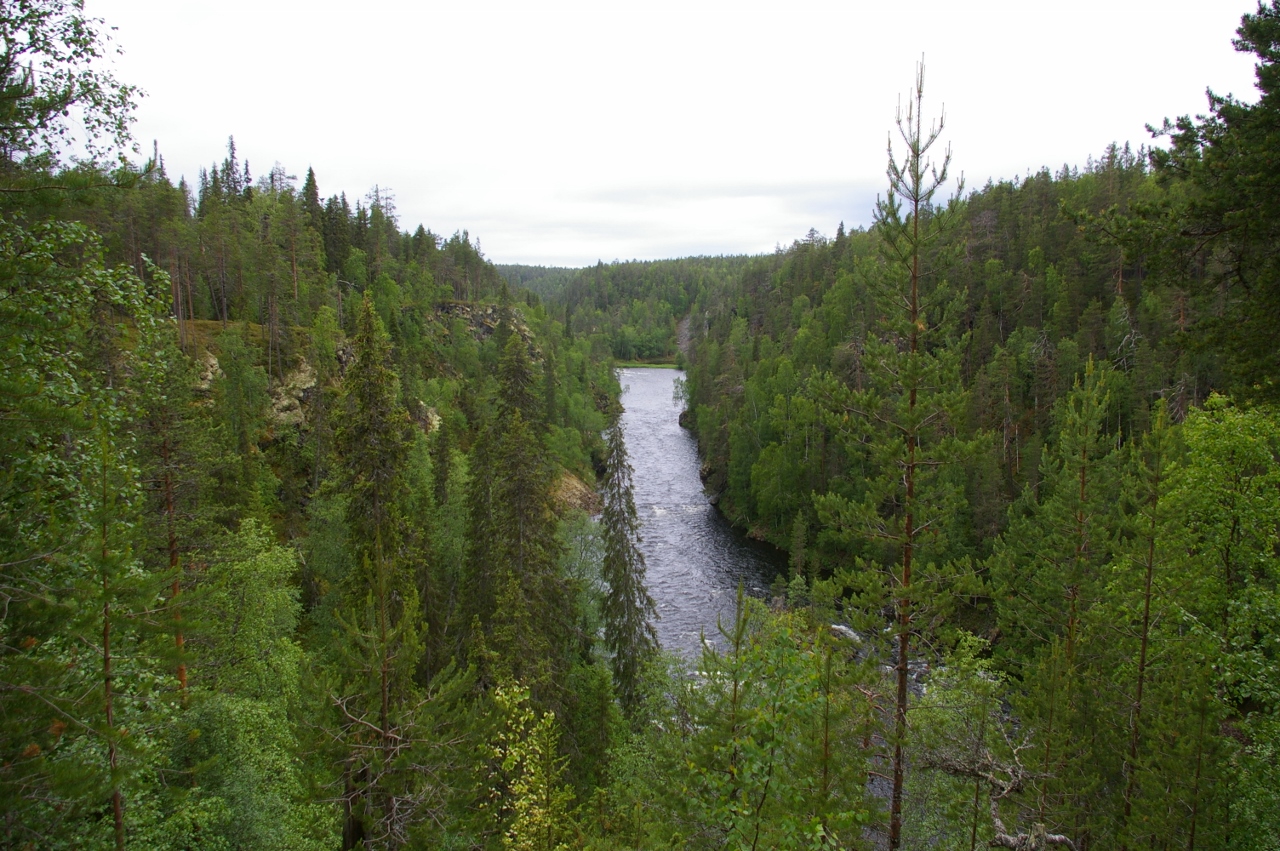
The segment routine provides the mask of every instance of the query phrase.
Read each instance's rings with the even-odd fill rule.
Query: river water
[[[674,399],[674,382],[685,374],[674,369],[630,368],[619,370],[624,410],[622,422],[629,458],[634,469],[633,494],[641,527],[641,549],[646,559],[648,588],[656,603],[660,618],[656,625],[663,648],[693,659],[700,651],[702,634],[719,643],[718,616],[731,625],[739,582],[753,596],[764,596],[774,576],[785,567],[785,554],[770,546],[751,540],[735,530],[709,502],[699,478],[700,461],[694,437],[677,423],[682,405]]]

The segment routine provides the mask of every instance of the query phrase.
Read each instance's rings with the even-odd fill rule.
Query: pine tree
[[[1154,225],[1155,261],[1168,268],[1174,281],[1203,296],[1204,309],[1192,329],[1219,358],[1231,391],[1243,398],[1273,401],[1280,399],[1280,348],[1277,344],[1277,319],[1280,315],[1280,271],[1271,248],[1280,236],[1280,190],[1273,158],[1280,136],[1280,64],[1280,2],[1258,3],[1255,13],[1243,15],[1234,44],[1237,51],[1255,56],[1257,98],[1249,102],[1209,91],[1209,114],[1165,123],[1159,133],[1170,138],[1169,148],[1156,147],[1150,152],[1157,178],[1176,187],[1155,210],[1163,215],[1146,224]]]
[[[1199,724],[1212,690],[1211,642],[1188,634],[1186,614],[1195,602],[1186,592],[1185,553],[1178,530],[1184,519],[1175,512],[1172,488],[1178,487],[1182,469],[1179,432],[1169,421],[1162,402],[1155,412],[1151,431],[1127,447],[1119,490],[1125,511],[1111,561],[1104,567],[1105,591],[1085,619],[1083,658],[1099,669],[1090,678],[1101,698],[1087,725],[1110,733],[1102,753],[1092,753],[1093,773],[1106,781],[1101,787],[1114,793],[1096,798],[1090,807],[1110,820],[1103,828],[1123,848],[1187,844],[1190,829],[1188,816],[1195,808],[1196,753],[1206,740]]]
[[[1137,502],[1136,534],[1134,540],[1136,552],[1129,556],[1141,572],[1141,621],[1137,632],[1138,646],[1129,717],[1129,742],[1124,764],[1125,783],[1121,832],[1132,825],[1135,799],[1141,784],[1141,749],[1146,732],[1151,705],[1144,702],[1151,673],[1151,664],[1156,654],[1152,652],[1153,618],[1162,621],[1165,602],[1159,594],[1163,582],[1159,582],[1157,557],[1161,548],[1160,533],[1167,525],[1166,506],[1161,504],[1167,493],[1167,479],[1172,453],[1169,424],[1162,408],[1157,414],[1153,429],[1142,441],[1133,465]],[[1120,588],[1109,588],[1108,599],[1123,598]]]
[[[934,201],[947,179],[950,151],[936,168],[927,157],[944,129],[942,120],[924,131],[922,110],[924,71],[921,63],[906,113],[899,112],[896,126],[907,151],[899,164],[890,143],[889,194],[876,205],[876,228],[881,244],[881,262],[864,268],[877,301],[879,329],[865,339],[866,382],[862,389],[841,391],[834,401],[831,423],[849,437],[856,452],[864,453],[874,472],[866,478],[861,502],[831,493],[814,500],[821,517],[847,537],[868,539],[874,557],[861,564],[866,574],[886,576],[894,614],[895,695],[889,837],[891,851],[900,848],[912,639],[921,634],[912,621],[923,611],[934,621],[967,568],[949,561],[948,536],[958,514],[960,495],[955,479],[945,476],[946,467],[967,449],[956,436],[964,397],[960,380],[960,343],[955,334],[956,295],[938,275],[937,243],[953,221],[955,207],[942,207]],[[853,584],[877,583],[864,577]]]
[[[193,564],[213,532],[210,507],[214,496],[209,471],[216,465],[211,455],[217,440],[208,418],[195,400],[196,377],[192,363],[182,354],[169,327],[165,326],[144,345],[150,354],[137,365],[142,409],[139,425],[139,464],[148,503],[144,521],[145,547],[140,555],[151,572],[170,578],[169,611],[175,634],[175,676],[185,700],[187,676],[181,596],[190,583]]]
[[[607,591],[602,607],[605,646],[611,654],[615,688],[624,707],[630,712],[639,700],[639,680],[644,663],[658,648],[656,632],[652,622],[657,616],[655,605],[645,586],[645,560],[639,546],[639,524],[632,494],[632,468],[629,464],[621,421],[617,418],[606,433],[605,475],[602,484],[604,503],[602,518],[604,545],[602,575]]]
[[[1037,493],[1029,488],[1010,522],[1010,529],[997,544],[991,567],[1005,650],[1025,661],[1055,636],[1063,641],[1067,655],[1072,656],[1082,613],[1098,599],[1101,566],[1107,561],[1118,518],[1115,512],[1115,436],[1106,431],[1117,377],[1109,366],[1090,363],[1057,409],[1057,437],[1044,456]]]
[[[870,821],[872,796],[866,782],[871,753],[856,746],[873,720],[857,670],[848,655],[794,612],[772,613],[740,590],[733,624],[720,624],[724,651],[706,642],[698,668],[705,676],[685,687],[677,717],[687,718],[656,795],[684,847],[777,848],[844,848],[856,843]]]
[[[1080,834],[1106,822],[1106,804],[1091,797],[1115,764],[1110,757],[1121,752],[1121,741],[1107,742],[1102,726],[1092,721],[1105,713],[1100,704],[1106,672],[1095,653],[1106,637],[1088,635],[1092,611],[1103,595],[1104,567],[1110,558],[1120,520],[1117,508],[1115,437],[1106,431],[1117,375],[1108,367],[1087,362],[1083,376],[1057,408],[1058,439],[1045,451],[1040,471],[1039,500],[1029,488],[1003,536],[997,543],[990,567],[1001,641],[997,652],[1022,685],[1014,703],[1037,733],[1041,779],[1037,784],[1039,817],[1051,825]]]

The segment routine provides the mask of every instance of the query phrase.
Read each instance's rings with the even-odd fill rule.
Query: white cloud
[[[830,234],[839,220],[866,225],[877,189],[884,185],[885,146],[899,95],[908,89],[920,54],[927,59],[926,110],[932,116],[945,103],[955,167],[974,185],[1050,165],[1081,164],[1111,141],[1148,142],[1143,124],[1205,109],[1204,87],[1250,97],[1252,62],[1229,45],[1240,15],[1252,5],[1087,0],[1070,6],[1036,2],[951,3],[923,0],[906,9],[868,2],[726,3],[368,2],[342,5],[264,0],[182,4],[143,0],[89,0],[87,11],[118,27],[120,77],[147,90],[136,132],[145,149],[157,138],[171,173],[188,175],[220,158],[230,133],[257,174],[279,160],[295,175],[315,167],[322,192],[362,197],[374,183],[393,188],[403,226],[425,225],[442,234],[466,227],[495,261],[585,264],[604,259],[769,250],[815,227]]]

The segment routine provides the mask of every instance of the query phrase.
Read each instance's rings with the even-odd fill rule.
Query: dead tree
[[[1021,752],[1031,747],[1030,742],[1012,743],[1006,730],[1002,732],[1010,755],[1007,761],[998,761],[986,746],[974,750],[948,749],[928,754],[922,761],[922,767],[938,770],[952,776],[987,783],[991,821],[995,836],[988,843],[989,847],[1011,849],[1015,851],[1043,851],[1050,846],[1061,846],[1073,851],[1077,851],[1077,845],[1068,836],[1048,832],[1044,824],[1034,823],[1028,833],[1019,831],[1015,822],[1013,832],[1009,830],[1000,814],[1000,802],[1024,790],[1028,782],[1042,777],[1027,770],[1020,759]]]

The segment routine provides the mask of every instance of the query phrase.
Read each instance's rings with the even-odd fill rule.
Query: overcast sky
[[[87,0],[87,11],[116,27],[118,77],[144,88],[135,134],[146,151],[155,139],[174,180],[223,159],[230,134],[257,177],[279,162],[300,179],[313,166],[324,196],[344,191],[354,203],[376,184],[392,191],[402,229],[424,225],[444,236],[466,228],[494,262],[581,266],[603,260],[772,251],[815,228],[831,236],[842,219],[850,227],[869,224],[875,196],[885,188],[886,143],[900,95],[909,90],[920,55],[926,60],[926,115],[945,110],[954,168],[972,188],[1048,166],[1081,165],[1112,141],[1150,142],[1143,125],[1206,109],[1205,88],[1254,99],[1251,57],[1234,52],[1229,41],[1254,0],[1018,2],[683,2],[679,3],[397,2]]]

